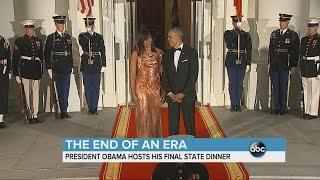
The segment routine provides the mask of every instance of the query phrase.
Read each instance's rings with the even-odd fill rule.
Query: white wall
[[[15,21],[19,22],[26,19],[36,19],[36,25],[37,27],[41,26],[42,28],[41,32],[43,35],[47,35],[53,32],[55,29],[52,18],[52,16],[56,15],[55,12],[55,1],[51,0],[14,0],[14,7]]]
[[[11,22],[14,21],[14,11],[13,0],[1,0],[0,3],[0,20],[1,24],[0,29],[0,34],[6,38],[10,38],[14,36],[14,33],[12,29],[12,25]]]
[[[309,17],[318,18],[320,18],[320,1],[318,0],[310,0],[310,10]]]
[[[261,19],[265,19],[269,21],[265,27],[267,28],[271,27],[274,28],[278,28],[279,26],[279,20],[278,22],[279,17],[278,13],[284,13],[291,14],[294,16],[293,17],[290,23],[290,27],[299,33],[299,32],[304,35],[306,30],[305,25],[305,21],[309,16],[309,7],[310,1],[308,0],[290,0],[290,4],[288,0],[269,0],[267,1],[263,0],[259,0],[259,9],[258,14],[259,14],[258,18]],[[270,7],[271,8],[266,8],[266,7]],[[272,7],[269,6],[272,5]]]

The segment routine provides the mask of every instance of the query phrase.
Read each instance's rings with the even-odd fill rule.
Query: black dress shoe
[[[272,111],[274,112],[271,114],[276,115],[280,115],[280,110],[276,109]]]
[[[67,113],[65,112],[66,113],[61,113],[60,117],[62,118],[60,119],[67,119],[72,117]]]
[[[98,115],[98,113],[97,108],[93,108],[92,111],[92,115]]]
[[[317,117],[318,116],[307,115],[305,119],[308,120],[316,119]]]
[[[65,117],[67,118],[71,118],[71,116],[67,113],[65,113]]]
[[[93,110],[94,109],[90,108],[88,110],[88,115],[92,115]]]
[[[242,111],[241,106],[236,106],[235,111],[240,112]]]
[[[0,122],[0,129],[8,128],[7,127],[7,126],[4,122]]]
[[[236,106],[231,106],[230,109],[231,112],[235,112],[236,110]]]
[[[289,113],[288,112],[288,110],[286,109],[282,109],[284,110],[280,110],[279,114],[282,115]]]
[[[305,119],[307,115],[303,113],[301,114],[300,115],[300,119]]]
[[[28,121],[27,125],[28,124],[36,124],[37,122],[34,118],[29,118]]]
[[[36,123],[41,123],[43,121],[39,120],[41,119],[35,118],[32,120]]]

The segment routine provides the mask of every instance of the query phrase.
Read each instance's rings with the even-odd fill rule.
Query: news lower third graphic
[[[285,162],[286,143],[285,138],[184,138],[186,139],[180,138],[64,138],[62,141],[62,148],[63,162]]]

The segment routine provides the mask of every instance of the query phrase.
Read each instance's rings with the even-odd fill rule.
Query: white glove
[[[105,71],[106,67],[102,66],[100,73],[101,71],[101,73]]]
[[[246,72],[249,72],[250,70],[250,65],[247,65],[246,68]]]
[[[239,29],[241,29],[241,25],[242,23],[241,22],[237,22],[237,25]]]
[[[47,71],[50,78],[51,80],[52,78],[52,69],[48,69]]]
[[[16,81],[19,85],[21,82],[21,80],[19,76],[16,76]]]
[[[12,76],[12,74],[9,74],[9,80],[11,80]]]
[[[71,74],[75,73],[74,72],[73,68],[72,67]]]

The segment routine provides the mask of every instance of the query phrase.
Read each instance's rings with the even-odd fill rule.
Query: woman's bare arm
[[[137,65],[138,55],[137,51],[133,51],[130,57],[130,78],[131,94],[132,96],[136,96],[136,79]]]

